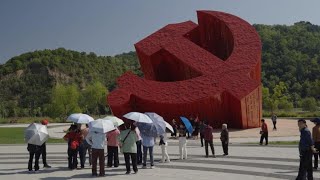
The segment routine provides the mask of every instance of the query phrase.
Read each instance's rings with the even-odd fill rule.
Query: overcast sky
[[[137,42],[151,33],[170,23],[176,23],[191,20],[197,23],[196,14],[196,10],[215,10],[227,12],[238,16],[253,24],[292,24],[299,21],[309,21],[314,24],[320,24],[320,0],[309,0],[305,1],[297,0],[160,0],[156,1],[148,0],[62,0],[0,0],[0,64],[13,57],[25,52],[44,49],[54,49],[60,47],[79,51],[94,52],[99,55],[113,55],[134,50],[133,44]]]

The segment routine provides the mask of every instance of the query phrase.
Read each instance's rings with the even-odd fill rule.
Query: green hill
[[[302,21],[290,26],[282,25],[275,25],[271,26],[265,25],[254,25],[254,26],[260,35],[263,45],[262,62],[262,81],[265,88],[264,91],[264,109],[276,109],[280,108],[289,110],[293,107],[298,108],[303,108],[306,110],[316,110],[320,100],[320,26],[311,24],[311,23]],[[281,96],[277,95],[276,91],[281,89]],[[270,92],[268,96],[267,90]],[[269,101],[275,101],[272,103]]]
[[[139,64],[135,52],[124,53],[116,56],[98,56],[92,53],[79,52],[60,48],[53,50],[43,50],[26,53],[12,58],[4,64],[0,65],[0,118],[11,117],[40,117],[44,116],[59,117],[59,114],[67,114],[73,111],[80,111],[95,114],[103,114],[109,112],[104,103],[107,90],[111,91],[116,87],[115,80],[123,73],[130,70],[141,77],[142,75],[139,69]],[[294,108],[302,108],[305,110],[316,111],[320,100],[320,27],[307,22],[298,22],[291,26],[281,25],[254,25],[260,36],[263,44],[262,65],[262,77],[264,101],[263,106],[265,110],[269,111],[284,110],[288,111]],[[106,91],[105,95],[101,91]],[[91,98],[96,100],[91,102]]]
[[[51,116],[47,109],[48,105],[51,104],[53,89],[57,84],[66,85],[74,84],[80,92],[94,82],[101,82],[109,91],[115,88],[115,79],[125,72],[130,70],[139,75],[141,75],[137,58],[134,52],[124,53],[113,57],[107,56],[98,56],[93,53],[77,52],[60,48],[55,50],[45,50],[26,53],[12,58],[4,64],[0,66],[0,114],[2,117],[23,116]]]

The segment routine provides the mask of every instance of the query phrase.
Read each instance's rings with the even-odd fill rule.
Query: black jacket
[[[30,152],[40,152],[41,148],[41,146],[30,144],[28,144],[27,150]]]

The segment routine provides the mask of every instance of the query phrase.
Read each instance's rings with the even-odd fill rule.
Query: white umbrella
[[[115,129],[113,122],[109,120],[101,119],[96,119],[98,120],[91,121],[89,124],[89,131],[93,132],[104,133],[111,131]]]
[[[163,119],[164,118],[156,113],[150,112],[148,112],[144,114],[148,115],[151,119],[155,118],[153,119],[157,119],[164,122],[166,126],[166,128],[167,128],[172,132],[174,132],[173,127]]]
[[[95,119],[92,118],[92,117],[86,114],[78,113],[74,113],[76,114],[71,114],[67,119],[68,121],[80,124],[87,124]]]
[[[145,114],[137,112],[131,112],[126,114],[122,117],[124,117],[131,120],[141,123],[152,123],[152,120]]]
[[[31,123],[25,130],[25,140],[27,143],[41,146],[42,144],[48,140],[49,136],[47,128],[45,125],[35,123]]]
[[[112,121],[115,127],[116,126],[117,127],[125,123],[124,122],[124,121],[119,118],[118,118],[114,116],[107,116],[103,118],[103,119]]]

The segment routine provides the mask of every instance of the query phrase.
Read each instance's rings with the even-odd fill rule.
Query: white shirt
[[[86,137],[86,141],[90,144],[93,149],[104,149],[105,145],[106,138],[106,134],[104,133],[89,132],[89,133]]]

